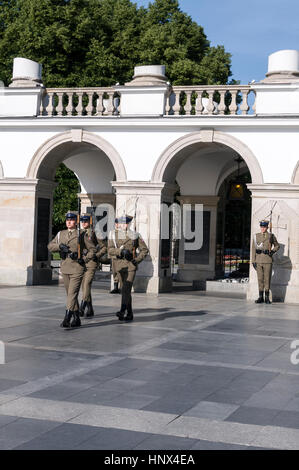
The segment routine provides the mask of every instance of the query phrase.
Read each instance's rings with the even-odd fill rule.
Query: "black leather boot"
[[[120,321],[124,321],[126,309],[126,307],[127,306],[123,305],[122,304],[121,309],[120,311],[116,313],[116,315],[119,319]]]
[[[86,302],[87,306],[87,311],[85,315],[86,318],[92,317],[94,316],[94,312],[91,300],[90,302]]]
[[[267,304],[271,304],[271,302],[269,298],[269,291],[265,291],[265,303]]]
[[[77,327],[81,326],[81,322],[80,318],[79,311],[75,311],[74,313],[73,311],[73,319],[70,326],[73,327]]]
[[[59,325],[64,328],[69,328],[71,326],[70,321],[73,314],[74,313],[70,310],[66,310],[65,316],[63,322]]]
[[[111,294],[119,294],[120,292],[119,288],[118,287],[118,282],[116,282],[115,281],[113,290],[110,291]]]
[[[86,305],[87,307],[87,302],[82,300],[80,306],[79,310],[79,314],[82,318],[84,316]]]
[[[127,306],[127,314],[124,319],[126,321],[133,321],[133,317],[132,304],[132,300],[130,299]]]
[[[263,291],[259,291],[259,296],[257,300],[256,299],[255,303],[264,303]]]

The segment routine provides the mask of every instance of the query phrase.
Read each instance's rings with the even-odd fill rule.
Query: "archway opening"
[[[179,204],[181,209],[181,218],[172,217],[171,243],[167,243],[164,239],[161,244],[161,275],[165,276],[166,268],[172,280],[172,289],[177,290],[212,290],[223,289],[224,282],[238,285],[245,296],[245,285],[249,280],[250,238],[251,228],[251,197],[246,185],[252,181],[250,170],[241,155],[235,150],[224,144],[215,142],[196,142],[179,150],[164,168],[163,181],[174,187],[173,194],[173,201]],[[189,248],[191,238],[186,237],[182,231],[183,210],[188,205],[191,211],[190,219],[191,229],[195,238],[198,231],[202,232],[202,243],[194,249]],[[242,197],[233,197],[232,185],[236,185],[242,188]],[[201,225],[196,225],[196,212],[199,206],[202,213]],[[168,253],[169,267],[165,262]],[[181,236],[176,239],[177,232]]]
[[[88,142],[72,142],[68,141],[59,144],[44,154],[35,170],[38,182],[36,196],[35,238],[34,243],[33,266],[33,284],[47,283],[51,281],[53,272],[57,281],[57,267],[59,260],[53,260],[47,250],[47,242],[60,230],[64,228],[64,216],[67,211],[80,209],[81,213],[86,212],[94,214],[93,221],[96,231],[98,221],[106,217],[115,206],[115,197],[111,183],[116,179],[116,171],[110,159],[102,149]],[[57,195],[57,180],[64,173],[60,186],[60,190]],[[52,217],[53,211],[53,196],[56,191],[54,221]]]

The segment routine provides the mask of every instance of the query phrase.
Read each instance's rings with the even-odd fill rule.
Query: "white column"
[[[55,183],[42,180],[5,178],[0,181],[0,216],[1,220],[0,245],[0,274],[1,284],[14,285],[21,285],[44,284],[51,281],[50,256],[46,247],[50,236],[51,230],[52,196]],[[39,228],[37,223],[39,218]]]

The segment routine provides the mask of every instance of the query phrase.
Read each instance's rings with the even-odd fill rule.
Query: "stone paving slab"
[[[113,313],[119,309],[120,296],[110,296],[104,289],[94,290],[93,301],[96,314],[92,320],[82,320],[82,327],[68,331],[61,329],[59,325],[64,315],[64,289],[60,286],[41,286],[37,287],[0,288],[3,298],[0,308],[0,340],[6,343],[6,364],[0,366],[0,449],[231,449],[299,449],[299,366],[291,363],[291,342],[299,337],[298,306],[277,304],[259,306],[241,299],[226,299],[203,295],[194,291],[154,296],[134,293],[135,321],[129,324],[120,323]]]

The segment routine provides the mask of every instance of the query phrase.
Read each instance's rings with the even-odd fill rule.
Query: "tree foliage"
[[[65,215],[66,211],[71,210],[77,210],[78,206],[78,202],[77,195],[80,191],[80,185],[78,180],[73,172],[69,169],[62,163],[58,167],[56,171],[55,180],[57,186],[55,189],[53,197],[53,211],[52,230],[55,235],[59,230],[65,229]]]
[[[150,65],[165,64],[167,76],[174,85],[203,84],[226,84],[230,75],[230,54],[226,52],[223,46],[211,47],[202,27],[192,20],[190,16],[180,10],[178,0],[154,0],[147,8],[139,7],[130,0],[0,0],[0,78],[8,85],[11,81],[13,57],[25,57],[43,64],[43,82],[48,87],[77,86],[111,86],[117,82],[124,83],[131,80],[136,65]]]
[[[134,72],[134,66],[162,64],[166,66],[166,73],[172,85],[211,84],[226,84],[230,76],[230,54],[226,52],[223,46],[211,47],[202,27],[192,20],[190,16],[180,10],[178,0],[154,0],[147,8],[139,7],[130,0],[0,0],[0,79],[7,85],[11,82],[13,61],[14,57],[24,57],[41,63],[43,67],[43,83],[48,87],[112,86],[117,82],[124,83],[131,80]],[[54,196],[54,207],[53,226],[54,232],[64,228],[64,215],[67,209],[76,209],[77,203],[78,182],[73,173],[63,165],[59,165],[56,175],[57,186]]]

